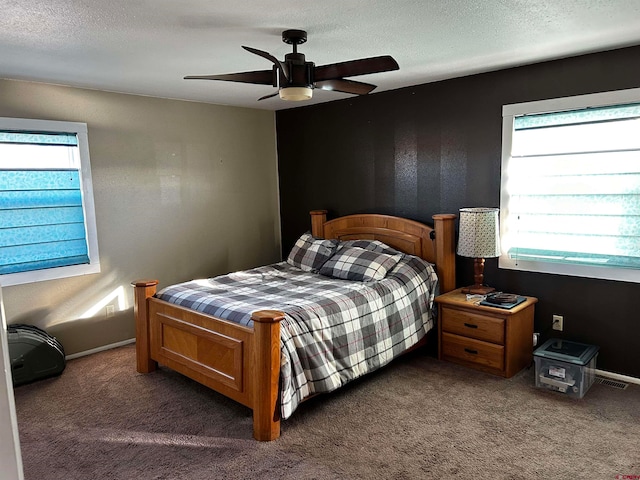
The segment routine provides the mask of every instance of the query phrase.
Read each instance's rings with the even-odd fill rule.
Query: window
[[[640,282],[640,89],[628,90],[503,106],[503,141],[501,195],[501,232],[502,254],[498,264],[502,268],[636,282]]]
[[[5,286],[100,272],[86,125],[81,123],[5,118],[0,118],[0,283]]]

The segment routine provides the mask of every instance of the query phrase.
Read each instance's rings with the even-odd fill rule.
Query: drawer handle
[[[478,351],[477,350],[473,350],[468,348],[465,348],[464,351],[471,354],[477,355],[478,353]]]
[[[473,324],[465,323],[464,324],[465,326],[469,328],[478,328],[478,326]]]

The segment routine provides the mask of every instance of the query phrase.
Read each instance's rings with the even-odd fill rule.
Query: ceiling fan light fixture
[[[295,101],[302,101],[312,99],[313,89],[309,87],[284,87],[279,90],[279,95],[282,100]]]

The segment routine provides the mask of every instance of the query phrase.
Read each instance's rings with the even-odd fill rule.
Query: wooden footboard
[[[133,283],[135,290],[136,343],[137,369],[142,373],[153,371],[158,362],[245,405],[253,410],[254,436],[257,440],[267,441],[277,439],[280,434],[280,425],[278,405],[280,362],[280,321],[284,317],[281,312],[269,310],[255,312],[252,316],[254,327],[250,328],[171,304],[154,298],[158,280],[139,280]]]
[[[158,280],[139,280],[132,283],[135,288],[136,347],[138,372],[147,373],[155,370],[159,363],[179,372],[253,409],[254,438],[264,441],[273,440],[280,436],[279,394],[280,352],[280,322],[284,316],[283,312],[268,310],[255,312],[252,316],[253,329],[165,302],[154,297],[158,284]],[[313,235],[343,240],[356,239],[378,239],[401,251],[418,256],[436,264],[441,294],[455,288],[455,214],[434,215],[434,228],[406,219],[382,215],[354,215],[326,221],[326,211],[311,211]]]

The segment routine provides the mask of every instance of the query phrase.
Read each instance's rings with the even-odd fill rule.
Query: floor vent
[[[618,380],[614,380],[597,375],[596,375],[595,379],[596,383],[602,384],[604,385],[623,390],[627,388],[629,384]]]

